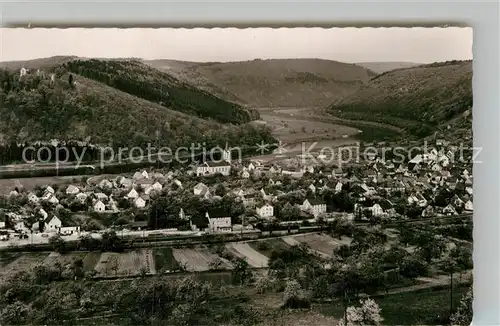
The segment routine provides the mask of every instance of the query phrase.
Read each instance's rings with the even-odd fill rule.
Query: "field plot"
[[[263,240],[248,242],[249,246],[255,250],[259,252],[268,257],[270,257],[273,251],[278,251],[285,250],[291,247],[290,246],[290,245],[282,239],[280,238],[276,238],[278,239],[271,239]]]
[[[37,186],[49,185],[60,184],[74,184],[80,182],[82,176],[62,176],[58,177],[54,176],[55,177],[35,177],[31,178],[9,179],[0,179],[0,196],[6,195],[16,187],[20,185],[24,187],[27,191],[33,190]]]
[[[229,251],[238,257],[245,258],[250,266],[257,268],[264,268],[268,266],[268,261],[269,261],[268,257],[255,250],[247,243],[229,243],[225,245]]]
[[[83,260],[83,268],[85,272],[93,271],[96,265],[99,261],[101,256],[101,252],[96,252],[90,252],[86,254]]]
[[[85,253],[76,252],[68,254],[62,255],[56,252],[52,252],[44,259],[43,264],[49,266],[53,266],[57,263],[61,264],[63,266],[70,264],[79,259],[84,259],[86,255]]]
[[[24,253],[19,257],[2,267],[0,271],[0,275],[11,273],[15,273],[24,270],[30,270],[34,266],[38,264],[43,263],[44,259],[47,257],[48,253]]]
[[[154,263],[152,249],[143,249],[122,253],[102,253],[99,260],[94,268],[97,273],[97,276],[102,277],[128,277],[140,275],[144,271],[148,274],[156,274]]]
[[[293,239],[301,243],[305,243],[309,248],[324,256],[331,257],[334,249],[344,244],[349,244],[349,240],[346,238],[341,239],[343,240],[336,239],[324,234],[309,234],[303,235],[294,236]],[[292,239],[288,241],[293,241]]]
[[[160,248],[153,248],[153,251],[155,266],[157,273],[166,272],[171,272],[177,270],[179,266],[173,255],[172,248],[168,247],[164,247]]]
[[[211,252],[205,248],[198,248],[194,249],[186,248],[179,248],[181,249],[174,248],[172,250],[174,259],[182,265],[184,265],[188,271],[194,271],[198,272],[203,271],[208,271],[210,268],[210,262],[217,260],[221,260],[222,263],[221,269],[229,269],[231,266],[225,262],[219,257]]]

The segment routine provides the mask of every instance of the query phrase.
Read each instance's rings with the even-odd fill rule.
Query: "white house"
[[[443,214],[446,215],[457,215],[457,213],[454,207],[451,204],[447,206],[443,209]]]
[[[326,204],[324,201],[315,199],[305,199],[302,205],[300,206],[303,211],[311,213],[314,217],[316,217],[322,214],[326,213]]]
[[[273,206],[267,203],[266,204],[256,209],[257,214],[262,218],[266,219],[270,218],[274,216],[274,210]]]
[[[48,218],[48,214],[42,207],[38,212],[38,213],[43,220],[47,219]]]
[[[53,216],[49,221],[48,217],[46,220],[45,218],[45,223],[44,232],[59,232],[57,231],[61,228],[62,224],[61,220],[56,216]]]
[[[343,184],[341,182],[337,182],[336,186],[335,187],[335,192],[338,193],[342,191]]]
[[[46,186],[44,190],[44,194],[47,193],[55,194],[55,190],[50,186]]]
[[[138,208],[144,208],[146,206],[146,202],[143,198],[139,197],[137,197],[134,201],[134,205]]]
[[[247,179],[250,177],[250,172],[249,174],[248,170],[244,170],[243,172],[242,170],[241,177]]]
[[[374,217],[380,217],[384,215],[384,212],[382,208],[379,204],[374,204],[373,206],[369,208],[369,209]]]
[[[197,176],[205,176],[217,174],[219,173],[225,176],[229,176],[230,174],[231,168],[231,164],[228,162],[225,161],[221,162],[205,162],[200,165],[196,167],[196,171],[195,172]]]
[[[66,194],[71,195],[75,195],[79,193],[80,191],[77,187],[73,185],[69,185],[66,190]]]
[[[22,67],[20,70],[20,77],[22,77],[26,75],[28,71],[26,68]]]
[[[193,191],[194,195],[198,196],[202,196],[209,190],[208,186],[200,182],[193,188]]]
[[[308,189],[311,190],[312,193],[314,194],[316,191],[316,186],[315,188],[314,184],[310,184],[312,185],[309,185]]]
[[[468,200],[470,201],[467,201],[465,204],[465,208],[464,206],[465,211],[473,211],[473,205],[472,201]]]
[[[28,201],[33,204],[38,203],[39,199],[34,193],[30,192],[28,195]]]
[[[97,200],[93,206],[93,210],[96,212],[101,212],[105,211],[105,207],[106,208],[103,202],[99,200]]]
[[[182,189],[183,187],[183,186],[182,182],[177,179],[176,178],[173,182],[174,184],[178,186],[178,187]],[[161,190],[160,188],[159,190]]]
[[[135,180],[146,179],[147,179],[149,178],[149,174],[145,170],[141,172],[135,172],[132,178]]]
[[[472,195],[473,195],[473,188],[471,187],[466,187],[465,190],[467,193],[467,194]]]
[[[87,198],[87,195],[84,193],[81,192],[76,195],[76,199],[82,204],[84,204]]]
[[[135,199],[139,197],[139,196],[138,192],[134,189],[132,189],[126,196],[126,198],[131,199]]]
[[[47,201],[52,204],[55,205],[56,205],[60,202],[59,201],[53,194]]]
[[[232,228],[231,217],[221,216],[217,214],[212,213],[212,217],[210,217],[209,211],[208,213],[207,211],[206,216],[208,219],[208,224],[209,232],[213,233],[224,232],[231,232]]]

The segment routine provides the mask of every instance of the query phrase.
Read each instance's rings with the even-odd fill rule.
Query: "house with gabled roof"
[[[96,212],[104,212],[106,210],[106,206],[105,205],[102,201],[98,200],[93,204],[93,210]]]
[[[457,215],[457,212],[454,207],[450,204],[449,205],[445,207],[442,211],[444,215]]]
[[[268,203],[256,208],[256,212],[258,216],[264,219],[268,219],[273,217],[274,215],[274,207]]]
[[[320,199],[312,198],[307,198],[309,199],[305,199],[303,203],[300,207],[302,211],[311,213],[314,217],[317,217],[322,214],[326,213],[326,202]]]
[[[62,223],[60,219],[56,216],[54,214],[54,216],[50,218],[46,218],[44,221],[45,226],[44,227],[44,232],[58,232],[62,225]]]
[[[71,195],[75,195],[79,193],[80,192],[79,188],[73,185],[69,185],[66,189],[66,194]]]
[[[464,210],[470,212],[474,211],[473,210],[473,202],[470,200],[469,200],[465,203],[464,208]]]
[[[139,196],[138,192],[134,189],[130,189],[132,190],[126,195],[126,198],[131,199],[135,199],[139,197]]]
[[[209,209],[205,215],[208,220],[208,228],[210,233],[228,232],[232,232],[232,225],[231,218],[228,212],[226,212],[220,209]]]

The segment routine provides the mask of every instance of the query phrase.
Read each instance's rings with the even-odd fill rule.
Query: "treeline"
[[[76,60],[66,63],[65,67],[69,71],[106,84],[122,91],[165,106],[177,111],[207,119],[213,119],[222,123],[240,124],[250,122],[255,115],[255,111],[251,113],[238,105],[227,102],[206,92],[181,82],[167,74],[149,67],[137,61],[110,61],[92,59],[90,60]]]

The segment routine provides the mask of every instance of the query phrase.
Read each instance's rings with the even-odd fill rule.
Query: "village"
[[[256,159],[234,162],[226,150],[221,160],[169,171],[161,170],[138,171],[133,174],[114,176],[103,175],[89,178],[80,184],[48,185],[29,191],[21,187],[12,190],[4,200],[0,212],[0,235],[3,242],[14,245],[22,239],[26,243],[46,242],[55,234],[77,237],[86,232],[95,232],[113,229],[125,234],[136,231],[165,230],[193,235],[238,232],[270,226],[296,224],[305,225],[318,224],[337,219],[375,222],[445,216],[473,213],[472,173],[468,162],[458,162],[453,158],[458,148],[446,140],[436,140],[434,148],[428,153],[417,154],[406,162],[398,163],[372,155],[369,160],[345,166],[304,164],[297,159],[290,159],[279,164],[265,164]]]

